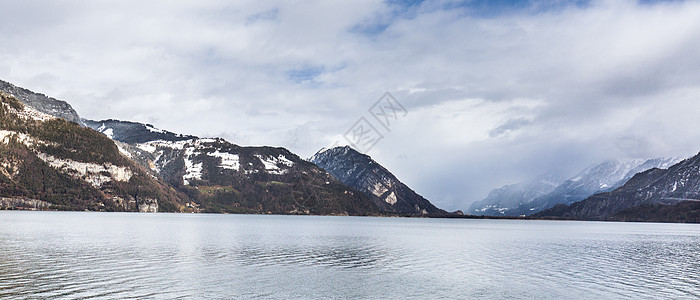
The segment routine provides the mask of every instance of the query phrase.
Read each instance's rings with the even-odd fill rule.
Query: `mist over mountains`
[[[12,208],[129,211],[152,211],[345,215],[445,216],[449,214],[418,194],[370,157],[347,146],[320,150],[307,161],[284,148],[260,146],[256,147],[240,146],[219,138],[202,138],[161,130],[150,124],[110,119],[101,121],[82,119],[68,103],[2,82],[2,102],[3,168],[0,173],[4,183],[0,189],[1,207]],[[678,158],[657,158],[644,160],[608,161],[589,167],[568,180],[559,172],[547,172],[530,181],[506,186],[492,191],[486,199],[472,204],[467,214],[510,217],[527,215],[532,217],[595,220],[644,220],[682,222],[696,222],[697,187],[695,181],[700,182],[697,157],[679,162]]]

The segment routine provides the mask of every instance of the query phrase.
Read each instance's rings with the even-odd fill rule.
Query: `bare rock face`
[[[75,123],[82,124],[78,113],[73,109],[71,105],[64,101],[60,100],[16,86],[10,83],[0,80],[0,90],[16,98],[25,104],[43,113],[57,117],[59,117]]]
[[[12,209],[35,210],[44,210],[50,208],[51,204],[45,201],[38,200],[34,199],[22,198],[14,198],[0,197],[0,209]]]
[[[415,215],[447,215],[447,212],[436,207],[426,199],[416,193],[400,181],[390,172],[368,156],[360,153],[350,147],[346,146],[320,150],[309,160],[323,168],[343,183],[364,193],[373,198],[378,205],[387,212]]]
[[[157,199],[149,198],[144,198],[139,201],[139,206],[138,204],[139,212],[157,213],[158,211],[158,204]]]

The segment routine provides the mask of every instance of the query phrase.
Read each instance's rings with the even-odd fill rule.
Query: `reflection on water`
[[[190,297],[223,298],[528,298],[700,298],[700,229],[699,225],[483,220],[453,220],[334,217],[145,214],[51,212],[0,212],[0,297],[109,298],[167,298]]]

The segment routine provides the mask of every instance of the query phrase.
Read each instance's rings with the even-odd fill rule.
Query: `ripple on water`
[[[475,220],[448,220],[376,218],[202,215],[69,213],[25,212],[0,212],[0,297],[79,298],[325,298],[577,298],[583,295],[592,298],[700,298],[700,229],[699,225]]]

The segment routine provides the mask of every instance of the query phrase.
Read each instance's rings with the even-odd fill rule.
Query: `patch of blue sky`
[[[411,19],[422,13],[429,13],[437,10],[444,11],[458,11],[460,15],[481,18],[488,18],[500,16],[506,14],[517,14],[524,13],[528,14],[539,13],[565,8],[573,6],[578,7],[584,7],[590,4],[590,0],[547,0],[543,1],[529,0],[452,0],[442,1],[420,0],[385,0],[388,7],[388,12],[379,14],[352,27],[349,32],[351,32],[370,37],[374,37],[381,34],[389,28],[397,19]],[[648,1],[660,1],[658,0],[645,0]]]
[[[246,24],[252,24],[261,21],[273,21],[277,19],[278,18],[279,10],[277,9],[274,9],[270,10],[251,15],[246,18]]]
[[[311,67],[305,67],[293,69],[287,71],[287,75],[288,79],[296,83],[316,83],[316,77],[324,73],[326,67],[320,66],[315,66]]]
[[[685,0],[639,0],[639,3],[642,4],[649,5],[653,5],[661,3],[674,3],[685,2]]]
[[[395,20],[400,18],[405,19],[410,19],[416,16],[421,5],[426,0],[387,0],[386,2],[388,9],[388,11],[377,14],[371,18],[350,28],[350,32],[371,37],[379,35],[385,31]]]

